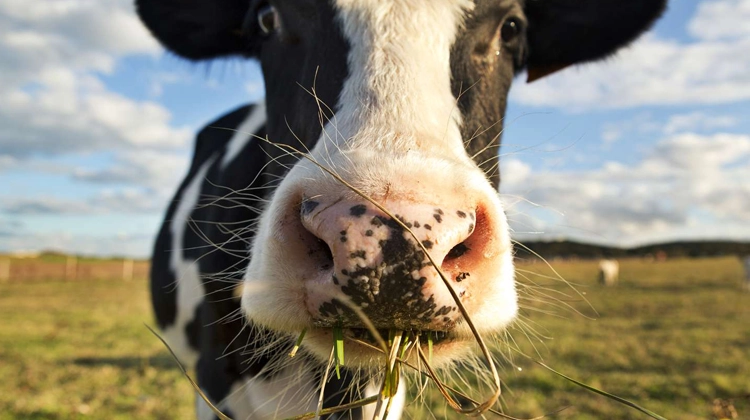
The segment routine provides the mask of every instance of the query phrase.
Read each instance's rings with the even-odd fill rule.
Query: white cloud
[[[572,111],[583,111],[611,108],[622,108],[646,105],[698,105],[726,103],[750,99],[750,35],[750,0],[721,0],[702,2],[687,28],[696,41],[683,43],[649,34],[609,59],[568,69],[531,84],[516,83],[513,87],[510,100],[523,105],[557,107]],[[606,136],[613,140],[617,135],[611,132]]]
[[[55,214],[82,214],[91,213],[93,210],[90,205],[79,200],[64,199],[53,197],[35,197],[31,198],[18,198],[4,199],[3,204],[0,209],[4,213],[12,215],[32,215]]]
[[[149,93],[152,97],[157,97],[161,96],[165,85],[190,81],[191,77],[185,73],[173,72],[155,72],[149,75],[150,82]]]
[[[60,216],[90,214],[147,214],[160,213],[164,210],[165,204],[174,194],[174,187],[184,175],[188,162],[187,153],[168,153],[150,150],[122,152],[114,157],[114,162],[101,168],[77,167],[65,164],[33,161],[30,165],[19,165],[16,158],[8,157],[9,166],[15,169],[24,168],[36,174],[48,174],[54,176],[70,176],[75,180],[101,186],[99,190],[82,198],[69,198],[64,195],[34,195],[32,190],[30,195],[0,197],[0,213],[22,216],[37,215],[51,215]],[[4,159],[0,155],[0,169]]]
[[[531,166],[523,162],[520,159],[512,158],[501,159],[503,168],[502,173],[502,183],[504,187],[506,184],[515,185],[519,184],[529,176],[531,172]]]
[[[728,165],[744,160],[750,155],[750,136],[744,135],[720,133],[708,136],[703,136],[690,133],[683,133],[663,140],[657,144],[651,157],[646,160],[645,164],[669,166],[670,169],[685,171],[692,177],[700,177],[703,171],[721,170]]]
[[[106,187],[93,196],[83,199],[49,196],[13,197],[3,199],[0,210],[4,214],[14,216],[35,216],[42,215],[67,216],[114,214],[151,213],[163,210],[165,199],[149,191],[138,188],[124,188],[116,189]]]
[[[662,131],[662,123],[655,121],[653,117],[650,113],[640,113],[631,118],[626,120],[606,123],[602,125],[601,137],[606,147],[626,136],[631,136],[634,134],[641,135]]]
[[[713,1],[706,1],[699,4],[695,15],[688,24],[687,28],[690,34],[697,39],[712,40],[750,37],[750,0],[715,0]]]
[[[610,162],[595,170],[587,171],[559,171],[543,173],[526,173],[522,176],[508,176],[514,167],[523,166],[513,162],[503,162],[504,183],[502,189],[505,194],[522,196],[534,205],[516,199],[511,209],[513,225],[518,233],[540,231],[548,235],[564,235],[619,244],[631,244],[650,240],[681,237],[707,238],[722,234],[747,238],[750,232],[750,136],[730,134],[703,135],[685,133],[661,139],[642,162],[632,165]],[[735,226],[733,232],[728,226]]]
[[[185,173],[188,162],[187,154],[164,153],[146,150],[139,152],[129,152],[118,155],[114,164],[103,169],[76,168],[73,172],[73,178],[84,181],[105,184],[121,184],[146,187],[151,191],[159,194],[162,199],[174,192],[173,188]]]
[[[737,115],[724,115],[702,111],[694,111],[674,114],[657,120],[651,112],[641,112],[631,118],[618,121],[605,122],[602,126],[600,135],[602,140],[604,149],[608,149],[610,145],[624,138],[633,145],[639,139],[650,139],[660,134],[669,135],[680,133],[695,133],[708,134],[717,132],[717,130],[735,127],[740,124],[741,120]]]
[[[170,123],[171,115],[166,108],[153,101],[136,100],[110,90],[102,80],[102,74],[113,74],[121,57],[137,54],[156,57],[162,50],[136,17],[132,0],[35,0],[0,0],[0,97],[4,98],[0,112],[0,172],[31,173],[44,176],[69,177],[82,182],[101,184],[101,189],[82,198],[67,195],[70,188],[55,195],[40,195],[31,190],[27,194],[3,197],[0,209],[5,215],[72,217],[78,215],[160,213],[179,178],[184,172],[192,129],[185,127],[174,128]],[[78,166],[72,163],[83,157],[102,156],[109,154],[112,159],[98,159],[99,163],[112,160],[111,166]],[[156,83],[174,83],[175,75],[159,74]],[[15,238],[18,246],[24,247],[28,237]],[[94,159],[82,159],[84,165],[91,165]]]
[[[122,188],[118,189],[106,188],[89,200],[90,205],[98,212],[103,214],[112,213],[153,213],[162,211],[165,207],[166,197],[157,195],[150,191],[138,188]]]
[[[24,83],[37,82],[38,75],[48,68],[62,67],[74,71],[91,71],[112,72],[116,57],[128,54],[157,54],[161,49],[138,20],[133,10],[133,2],[128,0],[112,0],[104,2],[92,0],[36,0],[32,2],[24,0],[2,0],[0,4],[0,71],[4,76],[4,84],[16,87]]]
[[[96,77],[76,73],[64,68],[47,68],[38,74],[37,83],[41,86],[30,93],[18,88],[11,91],[0,113],[0,153],[21,157],[37,154],[54,155],[87,151],[104,150],[156,148],[161,149],[186,147],[192,132],[186,128],[175,129],[169,125],[170,113],[164,108],[152,102],[136,101],[108,91]]]
[[[743,39],[724,41],[704,41],[688,44],[648,36],[608,60],[565,70],[531,84],[515,83],[511,92],[511,101],[530,106],[551,106],[573,111],[583,111],[606,108],[621,108],[648,105],[678,105],[717,104],[750,99],[750,53],[750,39]]]
[[[137,19],[131,0],[120,0],[103,2],[91,0],[2,0],[0,4],[0,72],[3,76],[0,92],[4,104],[0,111],[0,153],[24,158],[35,154],[55,155],[105,149],[109,150],[143,148],[180,148],[186,145],[191,133],[187,128],[176,129],[170,126],[171,113],[160,105],[147,101],[137,101],[109,91],[99,79],[98,73],[111,73],[120,57],[130,54],[158,54],[161,50]]]
[[[14,156],[0,154],[0,172],[1,172],[15,168],[18,166],[18,161]]]
[[[25,0],[3,0],[0,4],[0,15],[16,24],[41,28],[47,33],[63,34],[72,43],[81,47],[108,51],[118,54],[136,53],[145,51],[154,53],[159,51],[158,45],[139,22],[134,12],[134,2],[130,0],[109,0],[105,2],[94,0],[36,0],[32,2]]]
[[[689,113],[672,115],[668,120],[664,126],[663,131],[668,134],[687,131],[704,130],[711,130],[721,128],[727,128],[735,126],[739,123],[739,118],[729,115],[710,115],[700,111],[696,111]]]

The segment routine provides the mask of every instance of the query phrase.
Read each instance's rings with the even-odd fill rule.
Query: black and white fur
[[[139,14],[155,36],[170,50],[193,61],[234,54],[258,58],[264,72],[267,102],[240,108],[211,123],[199,133],[190,170],[170,206],[155,245],[152,272],[152,298],[159,326],[182,360],[196,368],[199,385],[220,408],[236,418],[271,419],[315,410],[321,376],[330,347],[330,328],[332,303],[340,293],[358,296],[356,278],[343,287],[318,263],[328,245],[331,266],[340,267],[337,250],[348,251],[319,226],[361,225],[360,213],[389,225],[369,235],[399,236],[402,230],[308,160],[300,160],[272,143],[310,150],[310,156],[371,197],[420,220],[443,220],[443,211],[459,215],[434,231],[420,230],[426,244],[445,242],[443,270],[460,272],[453,285],[462,291],[465,306],[484,334],[498,334],[514,319],[517,308],[508,228],[496,193],[500,179],[495,167],[507,95],[513,77],[526,67],[531,75],[543,75],[569,65],[603,58],[644,32],[664,9],[665,0],[327,0],[222,0],[136,0]],[[418,269],[423,280],[413,289],[419,307],[425,306],[428,318],[413,321],[414,329],[443,331],[449,339],[435,345],[437,363],[445,365],[464,357],[472,338],[461,315],[444,316],[452,303],[429,267]],[[324,406],[333,406],[375,392],[377,384],[369,373],[378,354],[347,344],[353,363],[325,386]],[[300,330],[309,329],[302,354],[293,360],[282,357]],[[363,264],[402,264],[381,256],[388,249],[369,249]],[[380,312],[363,307],[380,327],[401,326]],[[389,418],[398,418],[405,399],[403,388],[395,399]],[[382,305],[400,297],[385,289],[374,297]],[[368,408],[351,410],[330,418],[369,416]],[[274,28],[257,23],[272,9]],[[212,418],[210,411],[198,401],[198,418]],[[334,205],[351,202],[351,216]],[[465,233],[467,213],[474,221]]]

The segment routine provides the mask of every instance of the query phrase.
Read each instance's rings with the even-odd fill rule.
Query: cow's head
[[[312,159],[297,160],[276,189],[258,222],[246,276],[243,306],[250,320],[273,330],[296,334],[307,328],[306,348],[326,359],[331,349],[331,327],[343,327],[350,336],[363,336],[363,322],[347,305],[355,304],[379,330],[429,331],[436,339],[434,351],[436,362],[451,360],[464,352],[473,338],[462,313],[424,251],[440,268],[481,334],[499,332],[515,318],[517,305],[509,230],[496,189],[499,181],[495,163],[508,91],[514,75],[527,67],[530,77],[537,77],[569,65],[605,57],[643,32],[664,8],[662,0],[138,0],[139,13],[154,33],[170,50],[195,61],[226,55],[245,55],[260,59],[265,80],[269,141],[301,148],[310,147]],[[347,349],[347,360],[366,364],[379,358],[368,348],[350,344]],[[268,146],[269,155],[282,158],[285,150]]]

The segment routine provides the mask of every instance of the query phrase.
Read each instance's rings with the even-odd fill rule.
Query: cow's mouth
[[[454,338],[450,332],[442,331],[422,330],[424,331],[409,331],[405,333],[405,336],[412,341],[418,339],[422,345],[436,345]],[[373,336],[371,331],[365,328],[348,328],[343,331],[345,338],[357,340],[373,346],[377,346],[378,340]],[[392,331],[383,329],[378,329],[377,331],[382,339],[387,342]]]

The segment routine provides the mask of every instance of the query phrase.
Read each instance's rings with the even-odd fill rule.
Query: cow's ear
[[[526,0],[525,11],[528,21],[528,53],[527,64],[530,81],[534,80],[573,64],[604,58],[630,42],[646,31],[663,12],[666,6],[666,0]]]
[[[250,0],[136,0],[136,8],[141,19],[153,34],[166,48],[183,57],[193,60],[209,59],[221,56],[248,54],[252,52],[251,39],[243,28],[251,8],[251,3],[258,3]]]

